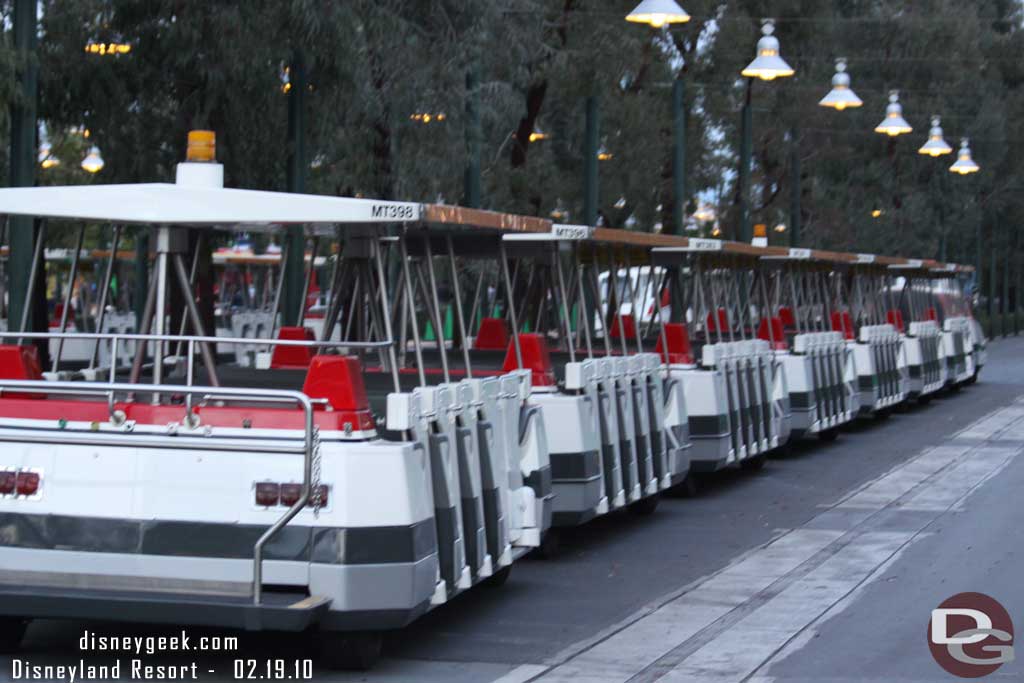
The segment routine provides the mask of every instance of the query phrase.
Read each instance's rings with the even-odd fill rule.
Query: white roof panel
[[[48,218],[87,220],[113,223],[183,225],[256,228],[270,224],[342,224],[399,223],[420,221],[422,205],[414,203],[250,190],[200,187],[154,183],[14,188],[0,188],[0,215],[23,215]]]

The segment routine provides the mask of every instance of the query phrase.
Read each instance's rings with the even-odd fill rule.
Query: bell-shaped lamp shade
[[[766,20],[762,27],[763,35],[757,43],[757,57],[740,73],[746,77],[755,77],[767,81],[782,77],[794,76],[795,70],[780,57],[780,47],[778,39],[774,35],[774,21]]]
[[[102,170],[105,164],[98,147],[93,146],[81,163],[81,167],[88,172],[95,174]]]
[[[973,161],[969,145],[969,141],[966,137],[962,139],[957,161],[950,167],[950,171],[961,175],[965,175],[978,172],[981,168]]]
[[[818,102],[820,106],[833,108],[839,111],[849,108],[862,106],[863,102],[850,88],[850,78],[846,71],[846,60],[842,58],[836,60],[836,72],[832,79],[832,90]]]
[[[923,155],[928,155],[934,158],[943,155],[951,153],[952,149],[949,144],[945,141],[940,123],[940,117],[936,115],[932,117],[932,123],[927,142],[917,151]]]
[[[889,97],[889,104],[886,111],[886,118],[875,128],[875,132],[888,135],[892,137],[912,132],[912,128],[903,117],[902,112],[902,107],[899,103],[899,96],[897,90],[891,90]]]
[[[644,0],[625,17],[628,22],[648,24],[653,28],[659,28],[671,24],[688,22],[691,18],[689,14],[673,0]]]

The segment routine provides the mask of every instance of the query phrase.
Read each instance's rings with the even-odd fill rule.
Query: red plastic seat
[[[544,336],[534,333],[524,333],[518,335],[520,349],[522,355],[523,369],[532,370],[532,383],[537,386],[554,386],[557,382]],[[502,368],[502,372],[511,372],[519,369],[516,356],[514,344],[510,344],[507,351]]]
[[[895,309],[887,311],[887,322],[891,324],[900,332],[904,332],[904,322],[901,310]]]
[[[502,318],[482,318],[477,336],[474,342],[474,348],[478,350],[502,350],[507,349],[510,340],[510,331],[509,326],[506,320]]]
[[[785,336],[783,324],[781,318],[778,317],[762,318],[759,324],[757,334],[758,339],[770,342],[774,350],[786,350],[788,347]]]
[[[682,323],[666,323],[664,327],[664,335],[659,335],[656,351],[667,364],[694,364],[691,343],[686,325]],[[667,352],[663,345],[666,339],[668,346]]]
[[[15,380],[42,380],[42,374],[37,347],[28,345],[0,345],[0,378]],[[5,392],[4,396],[28,399],[36,399],[45,398],[44,394],[37,393]]]
[[[725,332],[729,331],[730,327],[727,311],[723,308],[719,308],[717,312],[717,321],[712,313],[708,313],[706,320],[707,331],[710,332],[720,331]]]
[[[791,308],[787,307],[779,307],[779,317],[786,329],[795,329],[796,323],[794,314]]]
[[[925,320],[937,321],[938,320],[936,308],[932,307],[928,307],[925,312]]]
[[[851,316],[848,311],[833,311],[831,315],[832,330],[842,332],[845,339],[850,340],[855,339],[855,335]]]
[[[621,327],[625,334],[625,338],[629,340],[636,340],[637,334],[635,320],[632,314],[625,314],[620,316],[614,316],[610,325],[610,337],[616,339],[621,338],[621,334],[619,322],[621,317]]]
[[[279,345],[274,347],[272,354],[270,367],[274,369],[295,368],[304,368],[309,367],[315,351],[313,347]],[[277,339],[282,340],[295,340],[316,341],[315,335],[311,329],[302,327],[282,327],[279,331]]]

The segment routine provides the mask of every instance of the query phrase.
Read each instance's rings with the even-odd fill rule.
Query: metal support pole
[[[289,255],[291,251],[291,243],[286,241],[282,250],[281,265],[281,272],[278,273],[274,297],[271,309],[271,326],[269,336],[270,339],[274,339],[278,322],[278,317],[281,307],[283,288],[285,283],[284,270],[289,260]]]
[[[521,369],[523,366],[523,359],[519,337],[519,328],[517,316],[513,299],[513,291],[512,280],[509,271],[506,250],[504,241],[499,241],[499,257],[501,261],[501,270],[506,290],[508,310],[512,326],[512,333],[513,345],[517,362],[517,367]]]
[[[586,98],[585,109],[584,175],[584,213],[583,217],[585,225],[596,226],[598,218],[598,164],[599,134],[599,110],[598,99],[594,94]]]
[[[111,255],[101,288],[98,309],[96,332],[102,333],[106,312],[107,300],[117,259],[117,255],[122,229],[121,225],[115,225],[113,231],[111,246]],[[89,367],[95,367],[98,361],[101,340],[97,339],[90,361]],[[117,359],[111,356],[111,367],[116,367]]]
[[[68,318],[70,312],[75,282],[78,270],[81,252],[84,244],[85,228],[84,223],[79,229],[69,274],[67,291],[63,301],[63,307],[58,331],[62,334],[66,331]],[[57,352],[52,361],[51,371],[55,373],[58,371],[60,358],[61,358],[64,344],[64,337],[57,339]]]
[[[197,336],[203,337],[207,336],[198,307],[192,292],[192,286],[181,253],[174,253],[171,257],[179,285],[182,290],[188,313]],[[215,359],[209,342],[203,341],[200,345],[200,351],[207,369],[210,386],[218,387],[220,386],[216,370]],[[191,346],[188,350],[190,364],[192,361],[191,356],[193,352]]]
[[[446,243],[452,277],[453,293],[457,322],[461,343],[467,378],[472,378],[472,372],[467,333],[463,310],[461,290],[454,252],[453,241],[450,234],[446,236]]]
[[[432,305],[434,316],[435,338],[437,340],[443,375],[447,384],[451,381],[443,325],[443,318],[439,301],[437,283],[429,234],[425,234],[424,239],[425,261],[429,280],[430,294],[428,305]]]
[[[315,274],[316,260],[319,243],[319,237],[314,237],[312,241],[312,246],[309,269],[304,280],[297,317],[295,318],[299,327],[303,326],[305,317],[305,313],[307,306],[308,296],[311,289],[313,279]]]
[[[411,323],[418,376],[421,386],[426,386],[425,369],[420,336],[416,316],[416,309],[411,275],[409,267],[409,259],[404,236],[399,238],[399,246],[401,261],[402,275],[405,291],[405,305],[408,306],[409,316]]]
[[[685,159],[686,143],[685,83],[680,76],[674,80],[672,91],[673,147],[672,167],[673,171],[672,200],[672,234],[682,235],[684,230],[686,191]]]
[[[390,368],[392,376],[395,393],[401,392],[399,372],[395,343],[391,321],[387,280],[381,255],[379,243],[375,237],[371,243],[371,248],[378,279],[378,292],[380,296],[384,330],[385,334],[391,343],[388,347],[388,355]]]
[[[737,241],[749,243],[751,239],[750,228],[750,174],[752,159],[752,113],[751,109],[752,79],[747,77],[744,103],[741,114],[741,134],[739,180],[738,192],[739,196],[740,220],[739,231],[737,237]]]
[[[465,109],[466,117],[465,140],[467,155],[466,166],[464,172],[464,205],[471,208],[479,208],[481,200],[481,142],[482,138],[481,127],[479,79],[479,62],[474,60],[466,74],[466,98]]]
[[[150,280],[149,269],[149,245],[151,228],[147,226],[140,226],[136,231],[135,239],[134,288],[133,295],[136,320],[136,329],[141,330],[143,326],[144,312],[149,298],[148,285]]]
[[[40,226],[37,232],[30,268],[24,291],[24,298],[21,303],[19,331],[26,332],[29,324],[35,287],[38,279],[40,268],[45,268],[45,263],[43,259],[43,251],[46,238],[46,225],[44,221]],[[10,294],[13,298],[14,292],[12,286]],[[21,339],[16,343],[21,344]],[[15,303],[14,298],[11,303]],[[14,307],[12,306],[12,316]]]
[[[154,309],[154,335],[161,336],[166,334],[166,321],[168,298],[167,284],[168,276],[168,253],[160,249],[157,254],[156,291],[156,303]],[[163,383],[163,376],[164,340],[153,341],[154,350],[153,383],[159,385]],[[160,394],[153,394],[152,400],[154,404],[160,403]],[[160,228],[160,231],[165,231],[169,228]],[[158,242],[163,241],[158,238]]]
[[[288,112],[288,144],[289,152],[287,174],[287,188],[289,192],[304,193],[307,171],[305,129],[305,101],[307,90],[304,56],[300,49],[296,49],[293,54],[289,75]],[[304,302],[300,300],[303,285],[304,263],[304,237],[302,227],[297,225],[288,226],[284,242],[287,247],[288,262],[282,261],[281,277],[285,280],[282,325],[292,326],[304,309]]]
[[[37,25],[37,0],[15,0],[11,20],[13,27],[13,43],[17,67],[17,96],[11,98],[10,118],[10,167],[9,184],[13,187],[29,187],[35,185],[37,161],[37,126],[36,115],[38,62],[36,57]],[[25,295],[33,287],[34,277],[30,280],[30,274],[38,272],[38,264],[28,258],[34,251],[34,219],[29,216],[11,216],[9,223],[10,230],[9,247],[9,328],[14,329],[16,321],[20,321],[22,331],[32,323],[45,325],[45,321],[34,321],[30,314],[27,318],[22,309],[23,305],[31,309],[31,299]]]

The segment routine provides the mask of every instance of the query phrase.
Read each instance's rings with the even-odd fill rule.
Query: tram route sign
[[[861,264],[865,264],[876,263],[875,255],[869,254],[858,253],[856,256],[856,263]]]
[[[723,243],[721,240],[705,238],[689,238],[688,243],[687,250],[692,251],[721,251],[723,248]]]
[[[374,202],[370,209],[371,219],[375,221],[414,221],[420,219],[420,205],[414,203],[402,202]]]
[[[812,250],[808,248],[789,248],[789,257],[793,259],[805,260],[809,260],[812,256]]]
[[[551,234],[558,239],[574,241],[584,241],[592,238],[594,231],[594,227],[579,225],[573,225],[557,224],[552,226]]]

